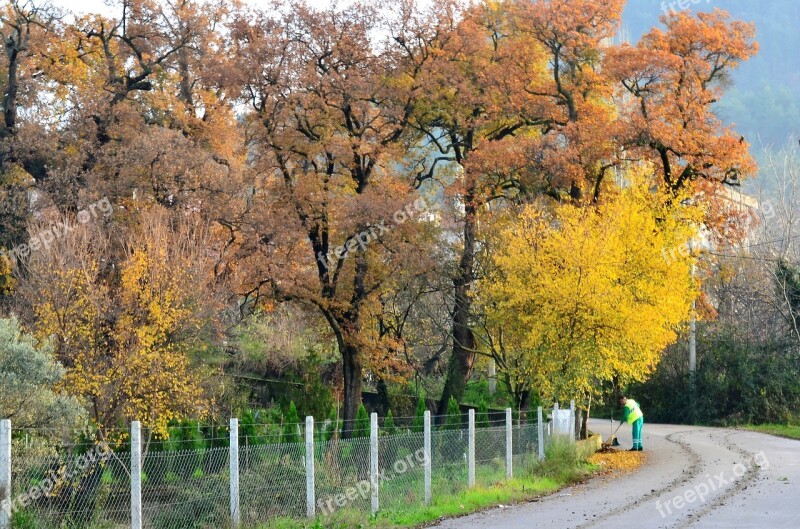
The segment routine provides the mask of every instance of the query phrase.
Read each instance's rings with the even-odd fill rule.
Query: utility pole
[[[693,424],[695,420],[696,384],[696,315],[697,302],[693,299],[691,308],[689,338],[689,351],[690,401],[690,420]],[[696,268],[694,250],[693,239],[689,239],[689,245],[691,264],[691,281],[695,282]]]
[[[696,371],[696,311],[697,305],[696,300],[693,300],[691,310],[689,336],[689,371],[693,384]],[[695,269],[695,261],[693,244],[693,240],[690,238],[689,243],[690,256],[692,260],[691,265],[691,276],[692,282],[694,282],[696,270]]]
[[[689,398],[690,420],[693,424],[695,419],[696,383],[696,344],[697,304],[696,299],[692,301],[690,318],[689,339]],[[691,261],[690,277],[692,282],[695,282],[696,270],[696,258],[694,250],[694,235],[689,240],[687,244]],[[694,204],[694,199],[685,199],[680,203],[685,206],[689,206]]]

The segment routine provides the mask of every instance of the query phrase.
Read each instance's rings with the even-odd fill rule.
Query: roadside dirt
[[[604,462],[608,470],[594,478],[532,503],[504,509],[496,509],[446,522],[434,527],[448,529],[614,528],[634,527],[638,529],[733,528],[800,528],[800,442],[747,431],[682,426],[652,425],[646,423],[644,430],[644,452],[624,452],[630,445],[630,431],[617,434],[622,445],[616,453],[594,455],[595,461]],[[601,432],[608,429],[608,423],[599,422],[592,423],[592,429]]]

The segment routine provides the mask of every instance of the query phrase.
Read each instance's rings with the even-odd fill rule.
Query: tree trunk
[[[323,308],[322,312],[336,337],[339,351],[342,359],[344,399],[342,414],[343,424],[342,438],[352,438],[357,411],[362,401],[363,345],[360,339],[360,312],[361,304],[367,299],[367,292],[365,286],[365,280],[368,270],[368,265],[363,251],[355,256],[355,274],[353,280],[353,293],[348,310],[341,312]],[[330,294],[330,290],[323,293]]]
[[[3,96],[4,127],[2,136],[4,137],[12,134],[15,128],[17,117],[18,72],[18,51],[16,48],[17,44],[13,39],[9,39],[6,44],[6,55],[8,60],[6,85]]]
[[[385,417],[391,409],[391,404],[389,395],[388,390],[388,386],[383,378],[378,378],[377,388],[378,398],[378,405],[379,409],[375,411],[377,411],[380,415]]]
[[[530,408],[531,398],[531,391],[526,389],[521,392],[519,399],[517,403],[517,408],[521,416],[524,414],[527,414],[527,412]]]
[[[582,421],[581,428],[581,438],[588,439],[589,435],[588,422],[590,415],[592,402],[592,398],[590,394],[589,401],[587,407],[585,416]]]
[[[457,302],[452,330],[454,343],[453,350],[448,366],[447,376],[443,392],[438,407],[438,414],[443,416],[446,412],[451,396],[459,402],[463,396],[473,357],[474,338],[467,324],[470,308],[469,300],[462,303]]]
[[[447,377],[438,408],[438,415],[445,415],[451,396],[460,402],[463,395],[474,357],[475,342],[473,333],[469,326],[472,304],[470,290],[474,279],[475,239],[477,224],[476,209],[474,205],[474,197],[470,193],[465,199],[464,244],[457,277],[454,281],[455,299],[452,324],[453,350],[448,366]]]
[[[351,437],[355,424],[355,420],[358,409],[362,401],[362,374],[363,370],[362,361],[362,355],[360,349],[357,345],[350,343],[346,343],[342,351],[343,367],[344,401],[343,408],[343,438],[347,439]]]

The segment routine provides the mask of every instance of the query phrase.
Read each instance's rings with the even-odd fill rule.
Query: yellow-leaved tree
[[[699,292],[691,276],[691,263],[688,252],[676,251],[690,242],[699,213],[671,195],[663,194],[646,185],[642,177],[631,174],[632,186],[606,194],[599,204],[583,207],[565,203],[548,212],[546,207],[528,206],[497,235],[503,243],[495,246],[494,268],[480,284],[481,299],[486,309],[488,355],[493,357],[521,408],[532,393],[547,402],[557,399],[584,398],[598,394],[602,383],[614,380],[622,384],[646,378],[657,366],[662,350],[677,339],[677,330],[689,319],[692,302]]]
[[[99,436],[105,437],[110,429],[136,419],[159,436],[166,436],[168,421],[203,414],[205,408],[202,384],[202,367],[192,360],[192,353],[202,348],[206,311],[214,310],[213,298],[208,287],[211,263],[203,249],[204,231],[190,221],[168,222],[167,215],[156,208],[141,214],[138,225],[122,240],[118,252],[112,252],[101,228],[94,226],[76,226],[72,233],[32,256],[22,287],[34,317],[36,335],[41,341],[52,340],[56,357],[66,369],[61,385],[66,392],[84,402]]]

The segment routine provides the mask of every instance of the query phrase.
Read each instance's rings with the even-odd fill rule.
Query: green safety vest
[[[626,410],[625,409],[624,415],[626,419],[628,424],[632,424],[639,419],[643,417],[643,414],[638,404],[635,400],[631,399],[627,399],[625,406]]]

